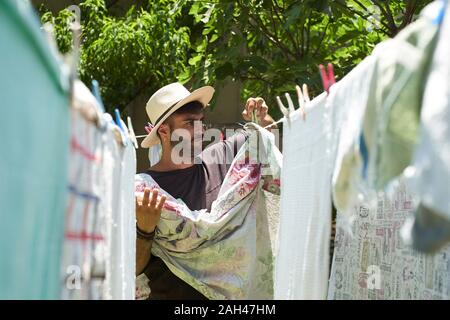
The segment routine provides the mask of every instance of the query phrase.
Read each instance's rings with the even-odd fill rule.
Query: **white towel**
[[[325,107],[326,95],[322,94],[311,102],[306,108],[306,121],[303,121],[299,109],[290,116],[291,123],[284,123],[283,146],[283,166],[281,182],[281,212],[279,236],[275,275],[275,299],[325,299],[327,295],[327,289],[329,270],[329,250],[331,226],[331,192],[330,137],[328,125],[330,121]]]

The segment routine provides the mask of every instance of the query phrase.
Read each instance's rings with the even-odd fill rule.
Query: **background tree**
[[[193,78],[198,82],[212,82],[229,76],[244,83],[243,97],[253,94],[269,97],[271,105],[275,105],[273,98],[285,91],[292,91],[295,83],[307,83],[315,94],[319,94],[322,88],[317,66],[322,63],[333,62],[338,78],[346,74],[365,57],[369,55],[377,43],[396,34],[413,20],[420,11],[429,1],[327,1],[305,0],[301,1],[285,0],[243,0],[237,1],[198,2],[190,5],[190,12],[196,19],[196,23],[203,25],[202,36],[195,39],[195,51],[189,61],[191,68],[181,79],[185,80]],[[276,107],[272,114],[277,113]]]
[[[136,9],[132,8],[121,17],[114,16],[106,7],[104,0],[86,0],[81,4],[83,29],[80,74],[82,80],[89,84],[91,79],[96,79],[100,82],[106,105],[122,108],[143,90],[153,91],[162,85],[177,80],[195,87],[207,84],[214,85],[216,81],[228,78],[243,82],[242,98],[257,94],[264,97],[275,107],[274,97],[284,92],[293,90],[295,84],[308,83],[313,94],[321,93],[321,85],[317,66],[321,63],[332,62],[338,77],[342,77],[371,52],[377,43],[396,34],[417,17],[420,10],[432,0],[383,1],[361,0],[342,1],[308,0],[226,0],[206,1],[170,0],[150,1]],[[43,13],[42,20],[53,22],[56,26],[57,41],[61,51],[67,51],[70,47],[70,34],[67,23],[68,12],[62,11],[54,17],[50,12]],[[279,116],[277,108],[272,108],[272,115]]]
[[[179,9],[168,12],[167,8],[173,6],[173,1],[149,1],[147,6],[137,9],[133,7],[121,17],[117,17],[107,10],[104,0],[87,0],[81,3],[82,35],[80,66],[80,79],[89,87],[93,79],[99,80],[102,96],[109,111],[116,107],[122,109],[132,100],[144,90],[151,92],[157,89],[161,83],[176,81],[179,74],[183,73],[186,67],[187,56],[190,47],[189,28],[177,24],[177,20],[181,13]],[[55,34],[58,46],[63,54],[71,49],[72,42],[69,24],[71,13],[67,10],[63,10],[55,16],[48,11],[42,14],[42,22],[52,22],[55,26]]]

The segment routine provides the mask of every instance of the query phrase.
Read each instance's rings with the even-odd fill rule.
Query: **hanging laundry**
[[[281,179],[281,186],[280,225],[275,273],[275,299],[326,299],[329,273],[329,254],[331,223],[331,209],[330,186],[332,167],[330,153],[331,141],[329,119],[325,106],[326,94],[324,93],[305,106],[306,122],[302,118],[301,110],[299,109],[289,115],[290,124],[284,124],[283,143],[283,169]]]
[[[420,200],[419,206],[412,221],[408,221],[409,230],[405,230],[405,240],[418,250],[426,252],[434,252],[450,241],[450,199],[449,195],[450,185],[450,65],[449,59],[450,55],[450,7],[447,3],[446,10],[442,9],[443,14],[441,15],[443,19],[437,46],[433,58],[424,94],[421,116],[420,138],[413,161],[412,167],[409,171],[413,170],[412,182],[414,191]]]
[[[219,192],[218,198],[212,205],[210,212],[206,210],[192,211],[179,199],[175,199],[160,188],[149,174],[140,174],[136,176],[136,192],[143,192],[146,187],[160,189],[167,197],[152,246],[152,254],[161,258],[173,273],[209,299],[273,299],[273,281],[274,247],[276,239],[278,212],[279,177],[281,166],[281,155],[274,143],[274,135],[256,125],[246,126],[252,133],[233,161]]]
[[[361,178],[364,168],[364,158],[361,153],[360,143],[360,139],[364,114],[366,107],[374,101],[375,89],[375,80],[374,76],[376,57],[370,56],[365,59],[347,75],[330,89],[330,94],[327,100],[327,106],[332,116],[332,156],[334,158],[334,165],[332,181],[332,192],[334,204],[338,211],[346,216],[350,220],[354,203],[358,198],[358,194],[363,191],[360,185],[364,182]]]
[[[80,81],[74,83],[74,100],[71,111],[72,116],[71,129],[71,153],[69,167],[69,198],[66,211],[66,225],[62,269],[63,280],[62,287],[62,299],[134,299],[135,291],[135,236],[134,179],[136,164],[135,150],[131,142],[125,144],[127,133],[122,131],[113,121],[109,114],[102,114],[96,99]],[[127,129],[122,120],[121,127]]]
[[[136,150],[130,142],[123,151],[121,166],[121,183],[119,188],[121,192],[120,199],[121,199],[120,214],[120,219],[116,222],[120,232],[121,245],[120,250],[121,253],[116,260],[119,264],[120,277],[112,276],[116,279],[112,299],[135,300],[136,278],[136,240],[135,191],[134,180],[136,173]],[[114,261],[110,262],[115,265]]]
[[[2,114],[0,121],[0,130],[2,154],[0,160],[0,299],[58,299],[60,286],[59,274],[64,226],[64,208],[66,197],[68,148],[69,134],[68,77],[62,72],[58,58],[54,55],[45,37],[41,34],[39,21],[29,3],[24,1],[2,0],[0,4],[0,38],[3,44],[0,54],[0,79]]]
[[[117,143],[113,133],[118,134],[119,128],[109,122],[111,128],[106,134],[104,153],[103,171],[105,188],[104,192],[105,198],[105,209],[107,213],[107,233],[110,244],[108,249],[105,290],[104,288],[105,299],[124,300],[135,300],[135,287],[136,279],[135,275],[136,251],[136,226],[134,192],[134,179],[136,172],[136,153],[131,141],[125,145]],[[126,128],[125,123],[122,122],[122,127]]]
[[[353,79],[352,83],[363,81],[362,92],[369,92],[369,97],[365,106],[364,125],[362,135],[356,130],[348,130],[348,122],[343,122],[341,132],[333,181],[333,197],[340,212],[337,217],[337,230],[328,299],[450,299],[448,256],[450,252],[450,246],[444,247],[433,256],[420,254],[403,242],[400,236],[401,226],[412,216],[415,206],[418,206],[416,222],[430,223],[424,219],[427,208],[413,202],[420,193],[410,187],[410,182],[401,177],[404,169],[409,165],[417,139],[423,91],[433,76],[428,77],[430,63],[438,38],[439,22],[443,6],[443,1],[437,1],[423,10],[420,19],[406,28],[395,38],[379,44],[375,49],[370,59],[374,60],[375,69],[372,81],[361,75],[359,79]],[[433,105],[437,96],[447,102],[446,89],[428,96],[429,105]],[[342,165],[349,154],[353,162],[348,173]],[[428,159],[429,142],[422,150],[419,158]],[[354,217],[350,232],[346,217],[345,212]],[[429,115],[424,94],[422,117]],[[445,137],[440,131],[439,143],[445,143]],[[349,147],[345,148],[346,134],[351,140]],[[436,180],[420,186],[439,185]],[[359,111],[355,108],[347,111],[350,116]],[[341,94],[338,82],[335,88],[337,95]],[[440,121],[444,122],[444,113],[439,113]],[[385,187],[388,182],[388,186],[383,193],[376,190]],[[358,118],[354,118],[353,123],[358,123]]]
[[[367,169],[366,173],[370,188],[381,189],[390,181],[401,174],[411,161],[413,151],[418,139],[419,118],[426,77],[438,35],[439,25],[436,20],[445,1],[435,1],[426,7],[421,13],[419,19],[405,28],[394,38],[380,44],[377,49],[376,74],[376,83],[374,99],[366,108],[363,127],[362,145],[367,147]]]
[[[95,124],[96,108],[96,101],[89,91],[81,82],[77,81],[74,85],[74,99],[71,110],[71,129],[68,186],[67,184],[68,196],[65,225],[65,237],[63,249],[62,272],[63,277],[61,299],[102,299],[102,287],[106,274],[106,224],[104,211],[100,209],[103,196],[100,189],[101,185],[101,174],[103,134]],[[98,122],[101,115],[97,115]]]
[[[399,181],[391,196],[384,194],[377,197],[376,206],[372,207],[367,203],[359,203],[354,209],[355,220],[352,226],[352,235],[345,231],[343,215],[337,214],[337,232],[335,242],[335,250],[330,280],[328,299],[346,300],[351,299],[381,299],[385,300],[402,299],[450,299],[450,266],[449,262],[450,252],[450,245],[433,255],[427,255],[419,253],[407,245],[401,240],[400,231],[406,218],[413,214],[414,209],[413,196],[405,183]]]

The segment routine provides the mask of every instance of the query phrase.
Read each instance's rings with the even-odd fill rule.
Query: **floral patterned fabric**
[[[152,254],[161,258],[173,273],[210,299],[273,299],[273,275],[275,244],[278,228],[279,180],[282,157],[274,142],[274,136],[266,130],[254,124],[249,124],[245,127],[251,134],[234,159],[221,187],[217,200],[213,203],[210,213],[205,210],[191,211],[180,199],[176,199],[165,193],[167,197],[152,247]],[[138,174],[135,181],[136,193],[143,192],[146,187],[159,188],[156,182],[148,174]]]

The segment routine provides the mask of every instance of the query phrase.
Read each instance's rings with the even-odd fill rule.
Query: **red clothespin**
[[[329,93],[329,89],[332,85],[336,83],[333,66],[331,63],[328,63],[327,68],[327,73],[325,70],[324,66],[321,64],[319,67],[320,72],[324,89],[327,93]]]

